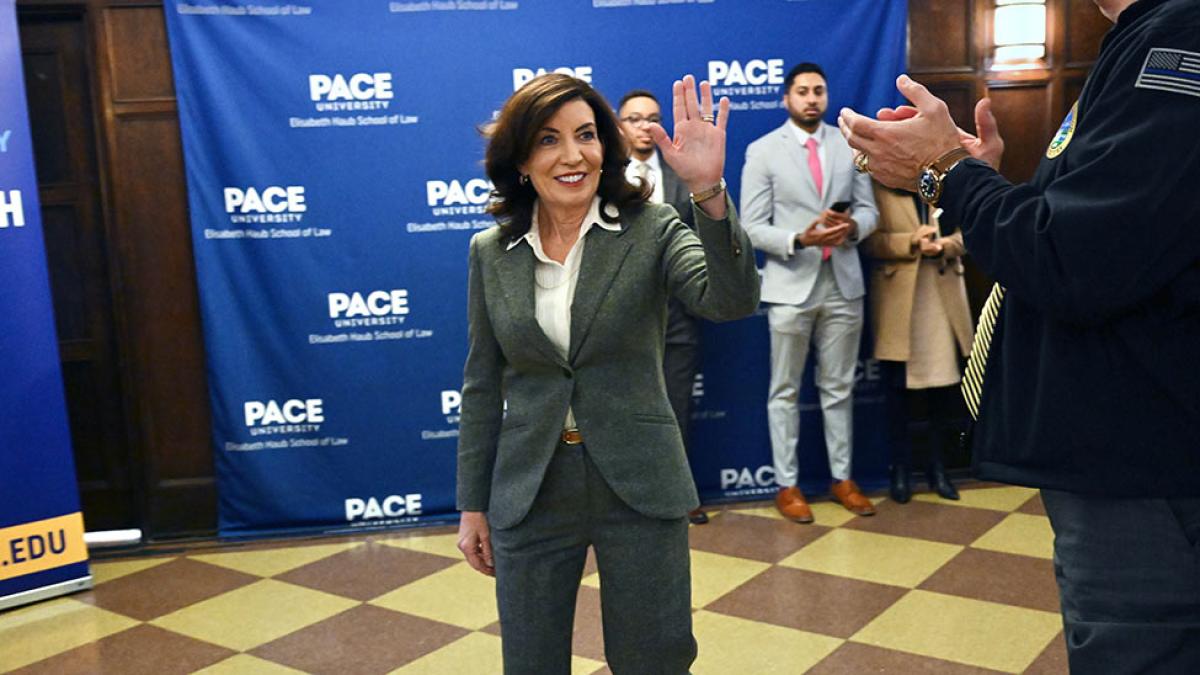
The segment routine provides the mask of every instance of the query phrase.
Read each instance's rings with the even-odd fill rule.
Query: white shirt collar
[[[813,138],[816,140],[818,147],[821,147],[823,140],[822,135],[824,124],[823,120],[818,126],[815,132],[810,133],[795,122],[789,118],[788,124],[792,132],[796,134],[796,137],[802,146],[806,144],[809,138]]]
[[[620,223],[609,223],[602,218],[600,208],[601,199],[597,194],[593,199],[589,210],[583,219],[578,239],[582,239],[593,226],[597,226],[609,231],[621,231]],[[508,244],[505,250],[511,250],[525,240],[537,252],[542,250],[540,240],[538,218],[540,201],[535,203],[528,232],[524,235]],[[614,218],[619,216],[619,210],[610,203],[605,206],[605,213]]]

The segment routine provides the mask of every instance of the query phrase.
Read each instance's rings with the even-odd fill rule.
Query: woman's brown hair
[[[507,241],[515,240],[528,232],[537,195],[531,182],[522,183],[519,168],[532,154],[537,135],[549,119],[567,102],[580,99],[589,105],[595,117],[598,136],[604,150],[598,192],[601,199],[601,215],[608,222],[616,222],[604,212],[604,206],[611,204],[621,211],[644,202],[650,197],[651,186],[635,187],[626,181],[624,171],[629,155],[615,115],[601,94],[584,81],[564,74],[550,73],[538,77],[523,86],[508,99],[495,123],[488,126],[487,134],[490,138],[485,157],[485,170],[494,187],[488,212],[496,218]]]

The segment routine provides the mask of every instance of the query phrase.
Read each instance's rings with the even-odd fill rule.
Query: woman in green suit
[[[691,628],[687,513],[699,503],[661,373],[667,298],[677,297],[691,313],[715,321],[748,316],[758,304],[758,280],[751,244],[738,224],[722,180],[728,100],[715,111],[707,82],[697,92],[691,75],[674,85],[674,139],[656,124],[652,130],[663,155],[693,193],[698,230],[683,225],[673,207],[648,204],[649,186],[628,184],[623,170],[629,155],[611,107],[585,81],[552,73],[532,80],[509,99],[491,130],[485,168],[496,189],[490,209],[499,225],[473,237],[470,248],[468,306],[469,334],[458,451],[458,507],[462,512],[459,546],[474,569],[496,577],[506,673],[569,674],[575,600],[589,546],[594,548],[600,577],[606,656],[613,673],[685,673],[697,652]]]

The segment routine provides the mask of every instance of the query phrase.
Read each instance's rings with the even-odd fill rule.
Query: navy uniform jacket
[[[1007,290],[986,372],[979,419],[972,438],[976,467],[981,478],[1111,497],[1200,496],[1200,67],[1200,0],[1141,0],[1124,11],[1107,37],[1075,109],[1073,135],[1066,122],[1029,183],[1014,186],[977,159],[961,163],[945,179],[942,222],[949,229],[960,227],[973,258]]]

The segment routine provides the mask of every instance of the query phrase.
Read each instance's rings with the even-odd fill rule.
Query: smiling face
[[[591,107],[583,99],[574,99],[563,104],[535,135],[533,147],[528,158],[519,168],[520,173],[528,176],[543,206],[553,211],[574,211],[588,209],[599,187],[604,148],[597,132],[595,116]]]
[[[819,73],[811,72],[804,72],[795,76],[784,97],[784,102],[790,116],[795,123],[807,130],[811,131],[816,129],[828,106],[828,97],[825,79]]]

